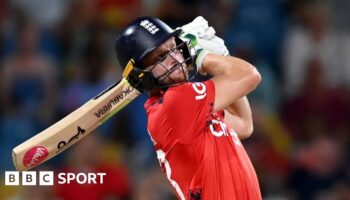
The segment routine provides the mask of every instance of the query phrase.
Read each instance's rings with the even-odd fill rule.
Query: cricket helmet
[[[147,67],[142,65],[143,59],[172,37],[175,37],[176,43],[183,42],[176,37],[181,33],[181,29],[174,30],[158,18],[146,16],[136,19],[121,31],[116,41],[115,48],[116,53],[119,63],[124,69],[123,77],[127,79],[130,84],[141,91],[145,90],[148,91],[156,88],[160,85],[157,79],[153,77],[152,72],[144,69]],[[187,57],[187,63],[190,63],[191,57],[187,45],[182,45],[184,57]]]

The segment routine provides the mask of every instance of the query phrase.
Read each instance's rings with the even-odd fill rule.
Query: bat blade
[[[14,148],[12,152],[12,156],[15,167],[19,171],[27,170],[37,166],[57,155],[83,138],[90,133],[133,100],[140,95],[140,92],[134,88],[123,78],[121,81],[116,83],[95,97],[90,100],[74,111],[62,119],[46,129]]]

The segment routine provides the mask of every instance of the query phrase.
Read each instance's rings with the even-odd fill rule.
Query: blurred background
[[[146,129],[146,118],[143,104],[147,97],[143,95],[78,144],[36,169],[41,170],[84,172],[107,172],[105,185],[61,185],[53,187],[4,187],[4,170],[14,170],[11,155],[12,148],[54,123],[121,78],[121,68],[117,63],[113,47],[118,31],[132,20],[141,15],[157,16],[175,28],[191,21],[198,15],[204,16],[224,40],[231,54],[244,59],[255,65],[262,75],[262,82],[256,90],[248,96],[253,110],[255,129],[252,137],[243,142],[257,172],[264,200],[287,199],[345,200],[350,199],[350,26],[350,0],[158,0],[0,0],[0,180],[0,199],[71,199],[104,200],[115,199],[156,200],[175,199],[174,194],[160,168]]]

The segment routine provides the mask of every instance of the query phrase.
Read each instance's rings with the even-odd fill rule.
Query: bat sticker
[[[77,134],[76,134],[69,139],[68,142],[64,141],[60,141],[57,146],[58,151],[57,149],[56,153],[57,153],[63,150],[65,146],[66,146],[72,142],[76,140],[79,140],[80,135],[83,135],[85,132],[84,128],[83,130],[79,125],[77,128],[78,131]]]
[[[95,112],[95,116],[99,118],[112,109],[112,107],[116,105],[131,93],[134,89],[135,88],[131,87],[132,86],[128,87],[120,93],[117,95],[112,99],[105,105],[98,110],[98,112]]]

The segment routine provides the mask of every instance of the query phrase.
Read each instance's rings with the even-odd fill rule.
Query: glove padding
[[[213,27],[209,27],[208,23],[201,15],[189,23],[181,27],[182,31],[178,37],[184,41],[189,42],[189,46],[191,51],[191,55],[195,57],[195,62],[198,72],[205,76],[206,73],[201,70],[203,61],[205,56],[209,53],[214,53],[220,55],[229,55],[227,48],[224,43],[223,39],[222,39],[215,35],[215,31]]]
[[[209,40],[213,39],[215,36],[216,31],[215,31],[213,27],[209,27],[207,20],[205,20],[202,16],[198,16],[191,22],[187,24],[182,26],[181,29],[184,33],[189,33],[194,35],[199,38]]]

